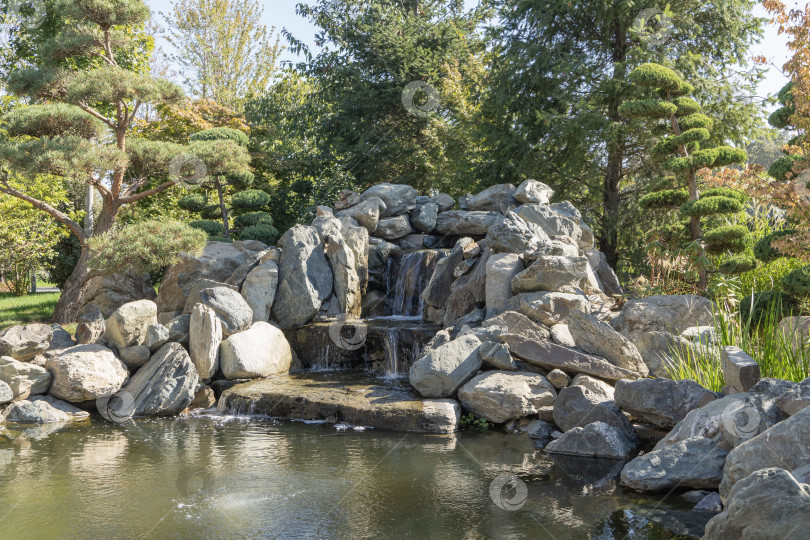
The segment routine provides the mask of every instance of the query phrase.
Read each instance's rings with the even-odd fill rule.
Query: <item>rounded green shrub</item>
[[[721,146],[713,149],[717,151],[717,156],[713,163],[713,167],[721,167],[738,163],[743,163],[749,159],[746,151],[742,149],[729,146]]]
[[[686,189],[678,189],[676,190],[666,190],[650,193],[641,198],[639,202],[641,206],[650,209],[675,208],[689,201],[689,195]]]
[[[238,174],[231,174],[227,175],[227,179],[229,184],[238,188],[246,188],[252,185],[255,179],[254,174],[248,171]]]
[[[673,100],[674,103],[677,107],[677,114],[680,116],[687,116],[696,113],[700,111],[700,107],[698,103],[693,99],[686,97],[679,97]]]
[[[768,117],[768,121],[771,126],[777,129],[784,129],[790,126],[790,117],[794,114],[795,110],[793,107],[785,106],[776,110]]]
[[[194,213],[198,213],[203,211],[207,205],[207,200],[202,194],[196,193],[192,193],[179,199],[178,204],[180,208]]]
[[[737,200],[743,203],[747,201],[749,197],[744,193],[730,188],[720,187],[705,190],[701,195],[703,198],[718,197],[724,197]]]
[[[218,219],[222,219],[222,213],[221,208],[219,204],[214,204],[204,207],[200,213],[201,217],[205,219],[211,220]]]
[[[781,281],[781,286],[784,293],[797,298],[802,298],[810,296],[810,265],[806,265],[792,271],[783,277]]]
[[[691,201],[681,206],[680,213],[685,217],[703,217],[720,214],[729,214],[741,212],[744,207],[743,203],[736,199],[722,196],[713,196],[699,199],[698,201]]]
[[[652,88],[656,88],[667,91],[679,91],[683,89],[684,82],[678,74],[673,70],[659,64],[653,63],[644,63],[635,68],[629,76],[630,82]]]
[[[237,216],[234,220],[235,227],[240,230],[253,226],[260,225],[266,225],[273,226],[273,219],[271,215],[265,212],[252,212]]]
[[[749,320],[751,323],[751,327],[754,328],[766,317],[771,310],[776,310],[778,319],[789,316],[796,305],[790,297],[780,292],[771,290],[772,291],[765,291],[746,296],[740,303],[740,313],[744,325],[748,325]]]
[[[680,128],[684,131],[697,128],[702,128],[711,129],[713,125],[713,120],[709,117],[701,113],[697,113],[685,117],[679,120]]]
[[[262,208],[270,201],[270,197],[266,192],[259,190],[247,190],[234,194],[231,200],[233,208],[241,210],[256,209]]]
[[[210,220],[197,220],[189,223],[189,226],[195,229],[201,230],[205,232],[210,236],[224,236],[224,226],[222,223]]]
[[[738,274],[754,270],[757,266],[757,260],[752,256],[748,254],[742,254],[729,258],[721,263],[718,268],[721,273],[729,275]]]
[[[713,254],[718,254],[727,252],[737,253],[744,250],[750,233],[745,225],[725,225],[714,229],[704,234],[704,240],[707,252]]]
[[[668,160],[664,163],[664,167],[669,170],[676,173],[680,173],[688,171],[693,165],[693,159],[690,155],[690,157],[675,157]]]
[[[696,168],[711,167],[720,156],[720,151],[716,148],[709,149],[705,149],[695,152],[692,156],[692,166]]]
[[[228,140],[234,141],[241,146],[247,146],[249,139],[245,133],[236,129],[219,127],[221,128],[214,128],[201,131],[194,134],[189,137],[189,141],[205,141]]]
[[[691,129],[684,131],[681,135],[676,138],[678,143],[685,144],[692,142],[697,142],[702,141],[708,139],[710,135],[708,130],[705,128],[691,128]]]
[[[619,108],[619,113],[624,116],[630,118],[666,118],[677,112],[677,105],[666,101],[654,100],[636,100],[625,102]]]
[[[279,236],[278,232],[273,226],[261,224],[252,226],[246,228],[240,233],[239,238],[241,240],[255,240],[260,241],[269,246],[274,245]]]
[[[803,156],[793,154],[781,157],[772,163],[768,170],[768,174],[776,180],[785,181],[789,173],[793,174],[793,168],[795,163],[806,158]]]
[[[793,234],[795,232],[791,230],[784,230],[771,233],[760,239],[754,246],[753,251],[756,258],[761,261],[767,263],[771,262],[784,256],[782,253],[772,246],[773,241],[779,238]]]

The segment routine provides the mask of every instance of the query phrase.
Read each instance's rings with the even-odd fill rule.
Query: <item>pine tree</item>
[[[656,121],[657,127],[671,132],[657,143],[653,150],[654,157],[665,160],[663,167],[676,175],[663,180],[659,190],[645,196],[640,202],[648,209],[677,208],[681,217],[688,219],[692,241],[701,241],[709,254],[740,253],[745,250],[749,234],[747,228],[741,225],[729,225],[718,227],[704,234],[701,220],[711,216],[741,213],[746,196],[730,189],[716,188],[699,194],[697,174],[700,169],[722,167],[747,161],[746,151],[729,146],[702,147],[703,142],[710,139],[713,121],[701,112],[700,104],[688,96],[694,92],[694,87],[679,76],[674,70],[656,63],[645,63],[635,68],[629,75],[630,82],[649,95],[652,90],[656,97],[627,101],[619,109],[619,113],[628,118],[641,118]],[[726,272],[750,270],[754,259],[744,256],[725,266]],[[700,262],[700,287],[704,291],[707,286],[706,263]]]
[[[63,22],[58,31],[46,34],[37,42],[36,64],[11,70],[6,81],[7,89],[16,95],[27,97],[34,105],[15,110],[2,119],[7,136],[0,144],[0,157],[4,171],[0,179],[0,192],[19,198],[48,214],[71,230],[83,247],[81,256],[65,286],[54,315],[56,322],[71,322],[81,306],[87,283],[102,271],[90,266],[90,238],[111,233],[122,208],[174,187],[187,169],[178,167],[193,156],[203,161],[209,174],[238,174],[248,169],[249,157],[245,149],[232,141],[199,141],[185,145],[141,139],[134,136],[133,124],[140,110],[149,105],[174,104],[183,99],[183,92],[177,85],[125,67],[127,63],[119,60],[133,50],[134,29],[145,24],[151,14],[142,0],[61,0],[53,5],[50,17]],[[5,169],[24,177],[49,174],[93,186],[101,196],[102,206],[92,234],[58,208],[30,195],[24,181],[18,182]],[[157,242],[166,249],[183,249],[168,242]]]

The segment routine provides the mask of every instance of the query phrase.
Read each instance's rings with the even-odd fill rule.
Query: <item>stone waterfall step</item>
[[[451,433],[458,430],[461,409],[456,401],[448,399],[424,400],[412,388],[387,384],[354,374],[298,374],[280,376],[253,381],[235,386],[225,391],[219,399],[218,408],[220,412],[233,414],[264,415],[276,418],[311,421],[344,422],[352,425],[406,432],[437,433]]]

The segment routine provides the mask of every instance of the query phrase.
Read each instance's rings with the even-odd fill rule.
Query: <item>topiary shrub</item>
[[[787,180],[788,175],[793,173],[794,164],[799,161],[805,159],[804,156],[792,154],[780,158],[773,162],[773,164],[769,167],[768,172],[769,176],[770,176],[777,180],[783,181]]]
[[[223,224],[215,221],[209,220],[196,220],[198,221],[193,221],[188,225],[191,227],[205,232],[209,236],[224,236],[224,228]]]
[[[748,196],[744,193],[730,188],[720,187],[709,189],[701,194],[702,198],[721,197],[737,200],[744,204],[748,200]]]
[[[737,253],[744,250],[746,246],[746,242],[749,236],[748,228],[743,225],[725,225],[714,229],[708,232],[704,236],[704,241],[706,244],[706,252],[713,254],[719,254],[727,252]]]
[[[222,219],[222,211],[220,205],[216,204],[212,204],[205,207],[200,213],[201,217],[207,220]]]
[[[189,137],[189,141],[205,141],[228,140],[234,141],[241,146],[247,146],[249,139],[245,133],[236,129],[219,127],[205,130],[195,133]]]
[[[270,197],[266,192],[259,190],[248,190],[237,193],[233,196],[231,202],[234,209],[245,210],[258,209],[263,207],[269,203]]]
[[[688,192],[684,189],[678,189],[674,190],[666,190],[650,193],[641,198],[639,202],[641,206],[651,209],[676,208],[688,202],[689,198]]]
[[[781,281],[781,286],[784,293],[797,298],[802,298],[810,296],[810,265],[806,265],[792,271],[783,277]]]
[[[776,310],[778,320],[790,315],[795,307],[794,303],[790,297],[778,291],[765,291],[744,297],[740,304],[740,312],[744,326],[751,320],[751,327],[756,328],[759,323],[768,315],[771,310]]]
[[[178,200],[178,205],[179,207],[190,212],[197,213],[202,212],[208,204],[206,199],[202,194],[194,193],[185,196]]]
[[[763,262],[768,263],[784,256],[784,255],[771,245],[776,239],[794,234],[795,231],[791,230],[784,230],[782,231],[777,231],[769,234],[760,239],[755,245],[753,249],[754,254],[757,259]]]
[[[256,225],[245,228],[240,234],[238,239],[242,240],[255,240],[260,241],[269,246],[274,245],[279,236],[279,232],[273,227],[269,225]]]
[[[744,208],[743,203],[736,199],[720,196],[702,198],[696,201],[689,202],[681,206],[680,212],[685,217],[705,217],[710,215],[736,213],[741,212]]]
[[[234,221],[234,224],[237,229],[242,230],[246,228],[258,225],[264,225],[273,226],[273,220],[271,215],[265,212],[250,212],[252,213],[243,214],[236,217]]]
[[[738,274],[754,270],[757,266],[757,261],[753,256],[746,254],[737,255],[726,260],[720,264],[718,268],[720,272],[729,275]]]

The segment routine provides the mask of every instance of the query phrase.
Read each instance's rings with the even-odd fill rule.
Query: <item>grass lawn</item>
[[[15,297],[9,293],[0,293],[0,329],[16,325],[34,322],[48,322],[56,306],[60,293],[41,293],[19,297]]]

